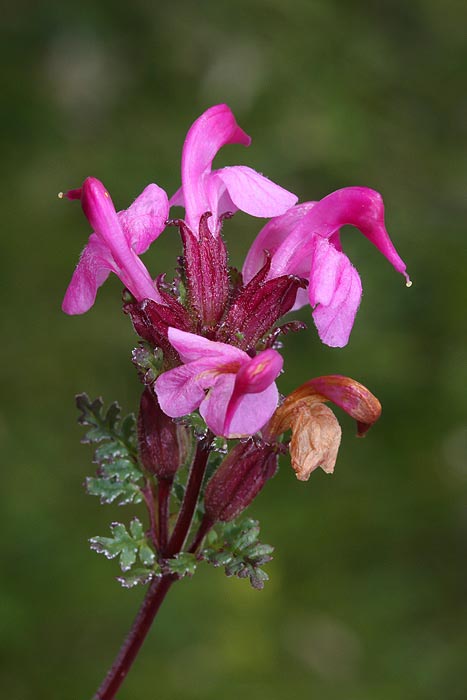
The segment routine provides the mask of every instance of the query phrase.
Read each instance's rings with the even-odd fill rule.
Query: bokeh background
[[[0,621],[2,696],[11,700],[55,700],[91,698],[139,606],[142,590],[123,591],[115,581],[118,565],[88,551],[87,537],[106,533],[110,520],[129,518],[129,510],[101,506],[81,490],[84,477],[92,471],[90,449],[81,445],[73,397],[79,391],[119,400],[126,411],[136,408],[140,388],[129,358],[136,339],[119,306],[120,284],[114,279],[101,290],[95,308],[83,317],[68,318],[60,312],[61,299],[89,230],[78,204],[58,200],[55,194],[94,174],[105,182],[119,208],[125,208],[150,180],[172,192],[178,187],[180,150],[188,126],[206,107],[225,100],[254,141],[250,149],[227,147],[217,163],[247,163],[306,199],[316,199],[344,185],[367,185],[380,191],[385,198],[388,227],[415,283],[410,291],[384,258],[354,229],[344,233],[344,246],[361,273],[365,294],[348,348],[337,351],[320,345],[314,328],[285,340],[286,373],[280,380],[284,394],[309,377],[335,372],[353,376],[369,386],[383,400],[384,417],[364,441],[355,441],[352,421],[341,415],[344,437],[335,476],[315,473],[308,483],[298,483],[286,462],[249,512],[262,521],[262,539],[277,546],[269,583],[262,593],[207,566],[173,589],[119,699],[254,700],[310,697],[319,700],[464,700],[467,695],[467,609],[466,594],[467,494],[466,343],[467,89],[467,4],[457,1],[272,0],[132,2],[17,2],[2,8],[1,212],[2,216],[2,405],[0,414],[2,518]],[[225,228],[233,264],[239,265],[261,224],[239,213]],[[172,269],[180,247],[175,230],[168,230],[144,259],[154,274]]]

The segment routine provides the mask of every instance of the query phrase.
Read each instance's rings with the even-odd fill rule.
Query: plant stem
[[[198,530],[194,537],[192,542],[188,550],[191,553],[196,553],[202,542],[204,538],[208,533],[214,525],[214,521],[207,517],[207,515],[205,514]]]
[[[173,479],[161,479],[158,480],[158,503],[159,525],[159,551],[161,556],[164,557],[167,545],[168,535],[169,507],[171,490],[173,482]]]
[[[126,677],[140,649],[158,611],[171,585],[177,580],[175,576],[170,574],[154,580],[150,585],[131,629],[128,635],[104,681],[95,695],[93,700],[114,700],[115,695]],[[210,432],[197,446],[186,488],[185,495],[174,530],[166,548],[165,557],[172,557],[181,551],[189,533],[193,516],[195,511],[210,451],[213,436]]]
[[[188,535],[200,492],[210,451],[212,439],[212,434],[209,433],[198,445],[194,458],[187,485],[184,498],[175,527],[167,547],[166,556],[171,557],[182,550],[186,539]]]
[[[147,476],[146,481],[146,486],[142,491],[149,514],[150,526],[150,538],[157,552],[160,547],[159,542],[158,531],[155,508],[155,502],[156,498],[154,485],[151,479]]]
[[[150,585],[145,598],[131,629],[115,661],[95,696],[93,700],[112,700],[123,682],[146,637],[156,614],[175,578],[169,574],[159,579],[155,579]]]

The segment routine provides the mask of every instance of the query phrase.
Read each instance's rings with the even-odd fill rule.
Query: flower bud
[[[205,509],[207,518],[212,522],[221,521],[227,522],[233,519],[249,505],[263,487],[267,480],[273,476],[277,469],[277,452],[276,447],[252,440],[248,440],[237,444],[226,457],[207,485],[205,496]]]
[[[224,312],[229,295],[229,280],[228,273],[227,252],[224,241],[220,235],[215,236],[210,232],[207,221],[212,214],[206,213],[201,218],[199,224],[199,236],[195,237],[184,222],[180,222],[180,228],[184,249],[184,266],[189,300],[199,319],[203,325],[212,326],[218,323]]]
[[[178,363],[178,356],[167,337],[169,327],[175,327],[186,331],[191,330],[191,321],[186,311],[176,299],[162,289],[162,275],[156,282],[156,287],[165,304],[160,304],[150,299],[145,299],[141,302],[129,301],[124,297],[123,311],[129,315],[136,333],[142,338],[151,344],[162,349],[166,360],[169,365]]]
[[[172,479],[178,469],[184,462],[188,453],[189,441],[189,432],[185,425],[176,423],[164,413],[160,407],[156,396],[146,387],[141,397],[138,421],[138,435],[139,453],[141,461],[146,470],[154,474],[160,479]]]
[[[269,255],[265,264],[249,283],[242,287],[234,299],[223,325],[223,331],[227,340],[244,350],[255,347],[259,340],[274,328],[275,323],[292,308],[296,298],[298,290],[306,285],[306,281],[293,275],[285,275],[269,280],[267,278],[271,262]]]

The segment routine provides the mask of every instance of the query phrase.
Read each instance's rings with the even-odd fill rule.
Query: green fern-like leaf
[[[164,560],[164,568],[169,572],[175,575],[179,578],[182,578],[186,576],[193,576],[197,567],[197,560],[195,555],[190,553],[182,552],[170,559]]]
[[[234,521],[227,523],[219,523],[207,538],[205,549],[201,553],[202,558],[216,567],[224,566],[226,576],[236,576],[240,578],[248,578],[253,588],[263,589],[265,581],[269,580],[268,574],[260,567],[272,560],[273,547],[269,545],[260,543],[258,539],[260,529],[258,521],[247,518],[242,518],[238,522]]]
[[[144,475],[138,463],[136,443],[136,422],[133,413],[122,419],[119,405],[114,401],[105,412],[102,399],[98,398],[92,402],[86,394],[79,394],[75,400],[80,411],[79,423],[89,428],[83,439],[84,443],[97,444],[94,456],[94,462],[98,465],[96,476],[87,478],[85,483],[88,494],[100,497],[101,503],[109,503],[116,502],[120,505],[131,503],[138,503],[142,501],[141,481]]]
[[[152,577],[163,575],[156,561],[156,556],[145,534],[142,523],[137,517],[131,521],[128,529],[124,524],[116,522],[111,524],[111,537],[105,537],[97,536],[90,539],[90,545],[93,550],[104,555],[109,559],[119,557],[120,569],[125,573],[131,570],[131,575],[125,576],[118,579],[125,587],[131,587],[138,584],[147,583]],[[140,566],[133,569],[138,560]]]

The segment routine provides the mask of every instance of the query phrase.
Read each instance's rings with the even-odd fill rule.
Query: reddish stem
[[[186,539],[189,533],[193,517],[201,488],[210,451],[210,447],[212,440],[212,434],[209,433],[198,445],[192,465],[186,489],[184,498],[177,521],[167,547],[166,556],[171,557],[182,550]]]
[[[214,521],[205,514],[197,532],[194,537],[192,542],[188,550],[191,553],[196,553],[202,542],[204,538],[208,533],[214,525]]]
[[[173,482],[173,479],[158,479],[158,503],[159,525],[159,551],[161,556],[164,557],[167,545],[168,535],[169,510],[170,504],[170,495]]]
[[[154,484],[151,479],[147,476],[145,488],[142,491],[149,515],[150,525],[150,529],[149,529],[151,540],[156,550],[159,551],[160,545],[159,541],[155,507],[156,494],[155,493]]]
[[[93,700],[112,700],[123,682],[146,637],[156,614],[175,578],[171,576],[163,576],[162,578],[156,579],[151,583],[137,616],[129,633],[114,663],[96,694]]]
[[[115,661],[95,696],[93,700],[114,700],[115,695],[126,677],[140,649],[164,598],[176,577],[172,575],[166,575],[154,580],[150,585],[134,623]],[[188,535],[198,499],[209,455],[212,436],[210,432],[197,446],[186,488],[185,495],[174,530],[167,546],[165,557],[172,557],[181,551]]]

